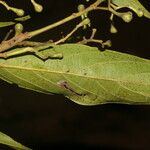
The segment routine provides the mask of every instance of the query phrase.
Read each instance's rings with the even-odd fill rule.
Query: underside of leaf
[[[49,51],[53,50],[59,53],[59,52],[63,53],[63,59],[48,59],[45,61],[42,60],[33,55],[26,55],[13,58],[5,59],[0,59],[0,78],[8,82],[17,84],[21,87],[49,94],[50,93],[62,94],[75,102],[79,104],[86,105],[93,105],[109,103],[141,104],[150,104],[150,61],[145,59],[126,54],[121,53],[110,50],[101,51],[96,48],[78,44],[66,44],[57,46],[52,49],[48,49]]]

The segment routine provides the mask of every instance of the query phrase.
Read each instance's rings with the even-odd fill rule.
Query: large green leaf
[[[95,47],[91,47],[83,45],[75,44],[66,44],[57,46],[53,49],[47,49],[50,51],[54,50],[59,53],[59,52],[63,53],[63,59],[49,59],[44,61],[32,55],[27,55],[13,58],[5,60],[0,58],[0,78],[8,82],[17,84],[21,87],[34,90],[39,92],[63,94],[70,99],[79,104],[86,105],[94,105],[108,103],[117,103],[140,104],[150,104],[150,60],[143,59],[138,57],[109,50],[101,51]],[[42,51],[46,53],[47,51]]]
[[[115,4],[118,8],[118,9],[122,8],[126,8],[125,7],[130,9],[136,13],[139,17],[146,16],[144,17],[150,18],[150,12],[141,4],[139,0],[111,0],[111,3]],[[101,1],[105,1],[107,0],[103,0]],[[142,0],[141,1],[142,3]]]
[[[4,144],[9,146],[17,150],[31,150],[31,149],[26,147],[12,139],[12,138],[1,132],[0,133],[0,144]]]

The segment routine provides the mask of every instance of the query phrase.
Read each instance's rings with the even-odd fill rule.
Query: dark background
[[[111,104],[88,107],[86,106],[81,106],[60,95],[47,95],[19,88],[15,85],[10,85],[3,81],[0,81],[0,131],[4,132],[18,141],[36,150],[61,148],[72,149],[76,149],[80,148],[85,149],[124,149],[128,150],[133,149],[150,149],[150,106],[141,105],[137,106],[115,104]],[[89,15],[92,21],[92,27],[97,27],[99,30],[97,34],[97,38],[107,39],[110,38],[113,43],[112,49],[118,50],[145,58],[150,58],[150,20],[143,18],[137,18],[136,15],[134,20],[129,24],[125,23],[120,19],[115,18],[115,23],[118,28],[118,33],[114,35],[109,34],[109,13],[100,12],[99,14],[91,13]],[[16,0],[14,1],[7,1],[11,4],[23,8],[32,15],[32,19],[24,23],[25,29],[27,31],[33,30],[42,27],[65,17],[76,11],[77,5],[84,0],[47,0],[41,1],[45,9],[42,14],[33,13],[32,5],[30,4],[29,0]],[[58,39],[73,28],[77,20],[74,21],[63,26],[34,38],[36,40],[40,40],[44,41],[50,39]],[[11,17],[15,17],[12,12],[7,13],[1,5],[0,8],[1,12],[0,17],[7,22]],[[0,30],[1,41],[10,28],[8,27]],[[143,4],[148,8],[150,5],[149,1],[143,0]],[[10,149],[2,145],[0,149],[5,150]],[[81,35],[85,33],[89,34],[89,30],[82,33],[79,31]]]

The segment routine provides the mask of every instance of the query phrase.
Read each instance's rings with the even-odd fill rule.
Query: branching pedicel
[[[117,29],[115,28],[113,20],[114,16],[117,16],[123,19],[123,21],[127,22],[127,23],[131,21],[133,17],[131,12],[133,11],[136,13],[138,17],[140,17],[144,16],[148,18],[150,18],[150,14],[142,5],[138,0],[96,0],[93,4],[89,5],[86,9],[82,3],[78,7],[78,12],[74,13],[67,17],[59,21],[49,25],[40,29],[28,32],[23,32],[23,27],[21,23],[15,24],[16,23],[14,22],[1,22],[2,25],[0,27],[16,24],[15,25],[15,36],[9,39],[9,34],[11,34],[11,32],[9,32],[1,43],[0,46],[0,57],[5,58],[7,58],[16,55],[24,54],[28,52],[36,54],[39,57],[43,59],[47,59],[49,56],[43,56],[39,53],[43,50],[49,47],[53,47],[56,45],[66,42],[68,38],[72,36],[79,28],[83,27],[83,29],[85,29],[91,26],[90,19],[87,14],[92,11],[107,11],[111,13],[110,18],[111,21],[110,30],[111,33],[116,33]],[[64,37],[56,41],[51,41],[42,43],[38,42],[34,42],[30,40],[31,38],[44,32],[52,29],[63,24],[77,18],[81,16],[81,22],[75,26],[73,30]],[[12,7],[8,5],[5,1],[1,0],[0,0],[0,4],[4,6],[8,10],[12,11],[17,14],[21,18],[17,18],[14,20],[21,21],[25,21],[31,17],[29,15],[25,16],[24,15],[24,10]],[[98,39],[94,39],[95,34],[97,29],[93,29],[91,37],[88,39],[84,36],[82,41],[80,41],[77,43],[86,44],[89,42],[94,42],[98,43],[102,45],[102,47],[106,46],[110,47],[112,42],[108,41],[104,42],[103,41]],[[42,5],[39,4],[33,0],[30,1],[33,5],[36,12],[41,12],[43,9]],[[118,12],[121,8],[125,8],[125,7],[130,9],[132,11],[122,12]],[[21,47],[23,48],[18,48],[11,50],[12,48],[18,46],[16,47]],[[86,0],[87,2],[90,0]],[[52,57],[51,53],[50,57]],[[61,53],[60,56],[62,57]],[[55,54],[54,57],[55,59]]]

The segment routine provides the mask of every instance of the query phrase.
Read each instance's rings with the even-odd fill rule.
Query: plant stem
[[[0,43],[0,52],[2,52],[6,51],[11,48],[17,45],[21,42],[27,39],[29,39],[35,36],[47,31],[56,27],[63,24],[76,18],[79,17],[84,14],[93,10],[96,10],[99,5],[106,0],[96,0],[96,2],[95,2],[88,7],[82,11],[75,13],[74,13],[71,15],[59,21],[49,25],[40,29],[35,30],[33,31],[22,33],[18,35],[17,35],[10,39],[6,41],[2,41],[2,43]]]
[[[97,6],[105,0],[97,0],[96,2],[92,4],[87,8],[84,10],[80,12],[74,13],[71,15],[59,21],[47,26],[40,29],[35,30],[27,33],[30,35],[28,36],[32,37],[40,34],[56,27],[63,24],[76,18],[81,16],[81,15],[91,11],[95,9],[97,8],[95,7],[99,7]]]

